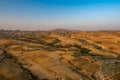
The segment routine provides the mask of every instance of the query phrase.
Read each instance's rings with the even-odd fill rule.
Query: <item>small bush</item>
[[[92,50],[90,50],[86,48],[82,48],[79,50],[74,52],[74,56],[77,57],[79,57],[83,54],[87,54]]]

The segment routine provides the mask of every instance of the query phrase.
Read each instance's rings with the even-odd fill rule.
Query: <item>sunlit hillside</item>
[[[65,30],[39,31],[27,31],[1,30],[0,33],[0,80],[120,80],[120,32],[118,31],[79,31]]]

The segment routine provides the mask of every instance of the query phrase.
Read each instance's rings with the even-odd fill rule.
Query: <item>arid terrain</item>
[[[54,29],[56,30],[46,31],[29,31],[9,30],[0,30],[0,80],[120,80],[120,31],[78,31],[72,30],[58,29]]]

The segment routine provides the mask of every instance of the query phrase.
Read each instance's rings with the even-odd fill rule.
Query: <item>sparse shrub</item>
[[[75,47],[79,49],[83,48],[79,45],[77,44],[74,44],[74,48]]]
[[[77,45],[77,48],[79,48],[79,50],[74,52],[74,56],[77,57],[79,57],[83,54],[88,54],[91,50],[88,49]]]
[[[73,56],[76,57],[80,57],[82,53],[79,51],[75,51]]]

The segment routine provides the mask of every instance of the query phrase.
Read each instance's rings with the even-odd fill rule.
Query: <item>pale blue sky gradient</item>
[[[120,0],[0,0],[0,27],[4,28],[5,29],[12,29],[31,30],[36,30],[43,29],[47,30],[57,28],[75,29],[84,30],[97,30],[112,29],[112,30],[116,29],[120,29]]]

